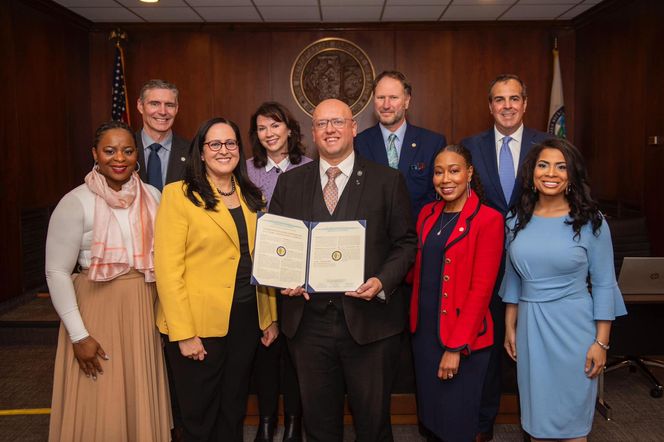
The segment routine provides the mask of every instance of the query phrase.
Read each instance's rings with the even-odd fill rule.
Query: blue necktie
[[[161,192],[163,188],[161,161],[158,152],[163,146],[158,143],[154,143],[147,148],[151,150],[148,160],[147,167],[148,183],[155,187]]]
[[[499,164],[499,176],[502,189],[507,203],[509,204],[513,190],[515,179],[515,173],[512,153],[509,147],[509,142],[513,139],[509,136],[505,136],[502,141],[502,144],[500,149]]]
[[[396,146],[396,138],[397,138],[396,134],[390,134],[388,138],[387,155],[388,159],[388,163],[391,168],[398,169],[399,158]]]

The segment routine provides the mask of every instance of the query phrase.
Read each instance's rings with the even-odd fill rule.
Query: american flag
[[[119,42],[116,43],[115,60],[113,71],[112,96],[112,120],[121,121],[129,124],[130,120],[125,78],[125,73],[124,52]]]

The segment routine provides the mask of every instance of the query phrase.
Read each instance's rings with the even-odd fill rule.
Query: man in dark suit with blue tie
[[[138,153],[139,175],[141,179],[155,187],[161,192],[165,185],[184,178],[186,161],[190,142],[172,132],[172,127],[179,108],[178,101],[179,91],[174,84],[158,79],[152,79],[145,83],[141,88],[137,102],[137,109],[142,116],[143,128],[135,133],[135,140]],[[168,360],[166,359],[174,424],[172,435],[173,442],[183,441],[183,426],[175,389]]]
[[[147,182],[161,191],[166,184],[183,179],[190,142],[172,132],[172,128],[179,108],[178,101],[179,91],[175,85],[159,79],[148,80],[141,89],[137,103],[137,107],[143,121],[143,128],[134,135],[139,156],[138,162],[140,166],[139,175],[143,181]]]
[[[494,127],[482,133],[464,139],[460,142],[471,151],[475,171],[481,178],[488,204],[506,216],[511,206],[517,202],[519,197],[520,182],[517,177],[518,169],[529,151],[535,145],[552,136],[523,126],[523,117],[527,107],[527,92],[525,83],[516,75],[505,74],[499,76],[491,83],[489,91],[489,109],[495,121]],[[499,408],[501,392],[501,366],[504,355],[503,349],[504,331],[504,306],[496,291],[500,285],[499,276],[490,307],[494,323],[494,344],[484,386],[480,416],[480,426],[476,441],[487,441],[493,438],[493,427]]]
[[[406,123],[406,114],[411,98],[412,86],[400,71],[384,71],[376,77],[373,83],[374,107],[379,123],[358,134],[354,141],[356,151],[362,156],[380,164],[386,165],[399,170],[405,178],[412,205],[413,218],[417,219],[420,209],[435,198],[435,194],[432,182],[434,155],[442,147],[446,145],[446,140],[443,135]]]

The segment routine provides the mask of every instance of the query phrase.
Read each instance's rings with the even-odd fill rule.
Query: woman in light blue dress
[[[523,186],[521,199],[508,220],[508,246],[505,276],[500,291],[503,301],[507,303],[505,347],[508,353],[517,363],[517,375],[520,397],[522,427],[534,440],[549,439],[584,441],[591,430],[597,389],[597,377],[604,368],[610,340],[611,321],[617,316],[626,314],[625,306],[615,278],[612,244],[608,225],[591,197],[583,158],[578,149],[565,140],[553,139],[533,148],[527,156],[521,169]]]

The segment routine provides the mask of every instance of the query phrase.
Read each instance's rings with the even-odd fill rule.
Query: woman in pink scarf
[[[128,126],[120,122],[107,122],[97,129],[92,150],[95,165],[82,184],[63,197],[51,216],[46,245],[46,276],[53,304],[62,320],[55,365],[49,441],[169,441],[171,421],[167,381],[160,338],[154,324],[154,306],[156,299],[153,257],[153,239],[154,221],[160,195],[156,189],[140,180],[136,172],[138,156],[133,135]]]

